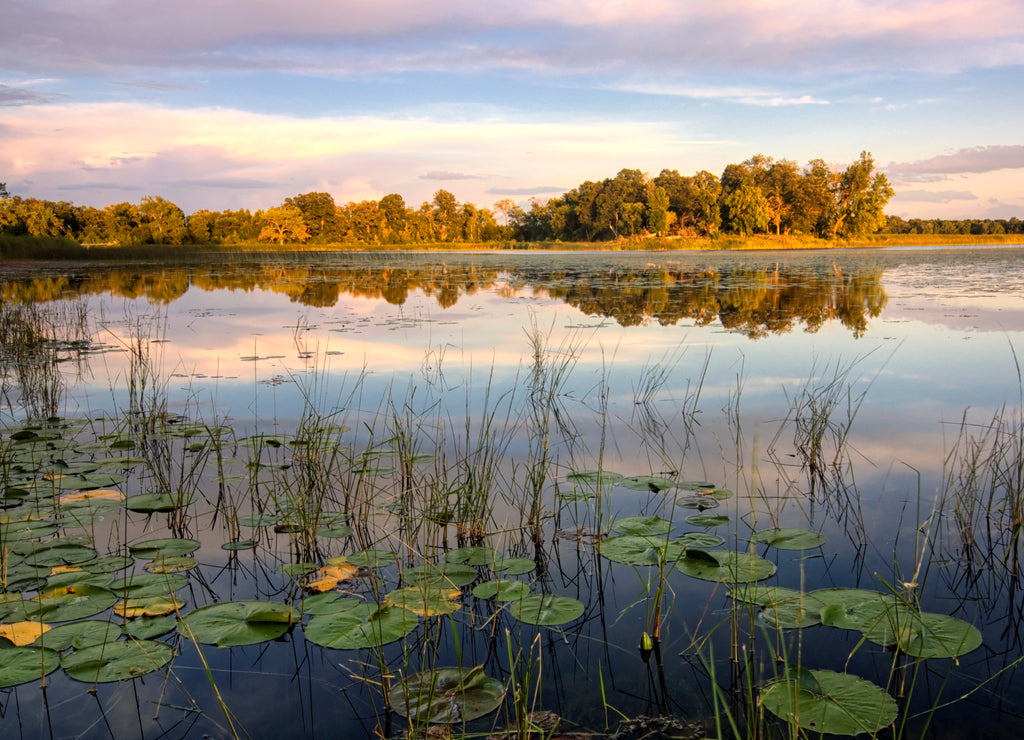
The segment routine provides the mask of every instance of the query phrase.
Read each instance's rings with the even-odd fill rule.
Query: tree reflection
[[[755,338],[792,331],[796,326],[812,333],[835,319],[859,337],[867,330],[869,319],[879,316],[887,301],[880,266],[803,265],[796,267],[744,263],[713,266],[665,264],[566,267],[566,263],[464,262],[449,264],[427,261],[402,266],[366,259],[349,264],[321,265],[297,262],[260,263],[85,269],[70,275],[8,277],[0,281],[0,300],[16,303],[43,303],[74,295],[108,294],[131,299],[144,298],[154,303],[171,303],[190,289],[260,291],[284,294],[293,302],[316,308],[329,308],[345,295],[402,305],[417,292],[434,299],[443,310],[454,306],[463,297],[485,289],[506,298],[539,294],[565,302],[587,315],[609,318],[626,327],[656,322],[666,327],[688,321],[701,326],[719,321],[724,328]]]

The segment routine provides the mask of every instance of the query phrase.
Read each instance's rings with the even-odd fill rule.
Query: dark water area
[[[53,578],[55,540],[133,559],[102,588],[124,596],[128,573],[146,573],[149,559],[127,549],[152,539],[195,539],[166,631],[151,638],[174,651],[167,663],[116,683],[78,681],[65,668],[0,689],[0,737],[397,737],[422,727],[390,709],[386,694],[410,675],[444,666],[479,667],[506,687],[499,709],[451,728],[455,736],[511,736],[528,710],[557,714],[560,730],[626,737],[788,737],[789,729],[760,700],[789,664],[858,676],[889,694],[897,711],[878,736],[954,738],[1009,735],[1024,731],[1019,556],[1024,494],[1020,353],[1024,347],[1024,248],[729,253],[422,253],[249,255],[234,263],[0,266],[0,305],[4,312],[2,441],[4,582],[0,626],[69,612],[35,611]],[[882,592],[903,621],[887,636],[853,627],[810,601],[779,630],[770,610],[741,602],[746,582],[808,593],[825,588]],[[292,606],[297,617],[278,637],[255,644],[220,647],[189,636],[187,614],[213,604],[241,600]],[[346,564],[355,572],[324,592],[401,616],[404,633],[371,647],[324,646],[351,625],[322,630],[333,610],[312,579]],[[981,639],[936,638],[920,614],[939,614],[974,627]],[[99,472],[130,504],[72,503]],[[132,498],[171,491],[187,496],[168,511],[132,507]],[[496,578],[521,584],[507,602],[474,591]],[[538,625],[517,606],[526,595],[549,597]],[[410,587],[430,594],[425,616],[401,607]],[[918,657],[923,649],[952,639],[955,656]],[[799,530],[821,539],[772,540],[773,530]],[[106,607],[87,619],[132,623]],[[731,552],[733,569],[712,566]],[[641,651],[644,632],[660,637]]]

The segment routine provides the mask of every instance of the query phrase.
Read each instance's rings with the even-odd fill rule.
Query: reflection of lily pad
[[[751,541],[765,543],[779,549],[792,550],[800,550],[811,549],[821,546],[825,541],[825,537],[819,533],[810,530],[791,528],[781,528],[758,531],[751,536]]]
[[[798,669],[800,674],[790,670],[784,677],[769,684],[761,693],[760,701],[767,710],[790,723],[793,727],[808,731],[812,734],[856,735],[863,733],[876,733],[892,724],[897,717],[897,704],[883,689],[859,677],[830,671]]]
[[[397,714],[421,722],[453,724],[471,721],[494,711],[500,704],[504,695],[504,687],[501,682],[484,675],[482,665],[467,671],[460,668],[442,668],[414,675],[394,686],[389,697],[391,707]]]
[[[675,540],[669,540],[663,537],[647,537],[631,534],[607,538],[601,542],[599,547],[601,555],[610,560],[616,562],[634,565],[647,565],[654,566],[678,560],[683,557],[686,552],[686,547]]]
[[[61,664],[67,674],[77,680],[89,683],[118,681],[134,678],[158,669],[170,661],[174,649],[168,644],[145,640],[109,642],[76,650],[62,658]]]
[[[299,614],[287,605],[273,602],[255,601],[236,601],[210,605],[193,611],[180,620],[179,632],[200,642],[225,647],[256,644],[276,639],[284,634],[295,623],[299,621]]]
[[[401,639],[413,631],[419,623],[417,616],[404,608],[392,606],[377,607],[372,604],[361,604],[341,612],[314,616],[305,629],[306,639],[325,647],[340,649],[358,649],[376,647]]]
[[[672,527],[672,522],[657,515],[649,516],[634,516],[617,519],[611,524],[611,529],[622,534],[646,536],[654,536],[668,533]]]
[[[574,621],[584,613],[584,605],[579,601],[573,598],[548,594],[537,594],[511,602],[510,610],[512,615],[518,620],[531,624],[549,626],[565,624]]]
[[[42,647],[26,646],[0,649],[0,688],[7,688],[39,679],[53,671],[60,665],[60,656],[56,651]]]
[[[774,574],[776,569],[774,564],[755,555],[728,551],[689,549],[684,557],[678,561],[678,567],[683,573],[702,580],[744,583],[762,580]]]

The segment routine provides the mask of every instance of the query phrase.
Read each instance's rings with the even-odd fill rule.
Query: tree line
[[[856,237],[883,231],[898,233],[1001,233],[1022,233],[1019,220],[977,227],[973,222],[929,222],[886,217],[883,210],[894,193],[885,175],[877,171],[871,153],[865,152],[846,168],[834,168],[817,158],[804,166],[758,154],[739,164],[729,164],[719,177],[705,170],[688,176],[667,168],[654,177],[637,169],[625,169],[602,181],[586,181],[562,195],[545,200],[530,199],[527,209],[509,198],[497,201],[491,209],[461,202],[443,188],[418,207],[410,207],[399,194],[339,205],[328,192],[310,192],[287,198],[282,204],[265,210],[199,210],[187,216],[175,203],[158,196],[146,196],[137,204],[125,202],[99,208],[11,195],[0,182],[0,233],[69,238],[84,244],[134,245],[151,244],[247,244],[260,243],[399,245],[517,241],[600,241],[651,236],[695,236],[773,234],[803,234],[832,239]]]

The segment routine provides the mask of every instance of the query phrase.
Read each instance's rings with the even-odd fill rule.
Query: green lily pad
[[[760,699],[763,706],[773,714],[790,723],[792,727],[807,731],[811,734],[855,735],[863,733],[875,734],[895,722],[898,711],[896,701],[879,687],[859,677],[830,671],[802,669],[800,674],[811,674],[797,679],[791,671],[780,679],[769,683],[761,692]]]
[[[418,617],[406,609],[394,606],[384,606],[379,608],[372,604],[363,603],[341,612],[314,616],[305,629],[306,639],[325,647],[340,649],[359,649],[376,647],[399,640],[411,633],[419,623]]]
[[[874,591],[863,589],[835,588],[818,590],[810,592],[822,606],[820,613],[822,623],[828,626],[865,632],[879,627],[888,608],[896,606],[893,596]]]
[[[144,541],[130,546],[129,551],[136,557],[144,559],[166,558],[184,556],[189,555],[199,548],[200,544],[198,540],[187,538],[164,538]]]
[[[61,658],[61,664],[67,674],[74,679],[89,683],[113,682],[135,678],[158,669],[167,664],[173,656],[173,649],[169,644],[145,640],[113,641],[76,650]]]
[[[123,634],[137,640],[148,640],[171,632],[177,625],[177,619],[172,616],[158,616],[156,617],[142,617],[130,620],[122,629]]]
[[[197,567],[199,563],[194,557],[188,556],[172,556],[170,557],[157,557],[143,567],[148,571],[154,573],[168,573],[183,572]]]
[[[51,590],[76,585],[89,585],[109,589],[115,578],[113,574],[107,573],[90,573],[83,570],[66,572],[50,576],[46,579],[46,589]]]
[[[536,569],[536,562],[532,559],[516,557],[508,557],[495,560],[491,567],[494,572],[501,572],[507,575],[521,575],[531,572]]]
[[[302,601],[301,609],[304,614],[318,615],[335,613],[353,608],[363,603],[359,599],[348,597],[343,599],[341,593],[333,591],[306,596]]]
[[[350,525],[344,524],[339,524],[332,526],[323,526],[318,528],[316,533],[317,537],[329,538],[342,538],[351,536],[354,531]]]
[[[758,531],[751,536],[751,541],[765,543],[779,549],[790,550],[802,550],[820,547],[826,541],[824,536],[819,533],[810,530],[791,528],[781,528]]]
[[[374,549],[368,549],[353,554],[347,557],[349,562],[362,567],[378,567],[389,564],[398,560],[396,555],[393,551]]]
[[[26,604],[26,611],[30,618],[46,623],[71,621],[92,616],[106,610],[118,600],[116,596],[111,590],[89,585],[74,585],[51,590],[40,594]]]
[[[615,531],[623,534],[645,536],[656,536],[668,533],[672,527],[672,522],[657,515],[649,516],[635,516],[616,519],[610,527]]]
[[[279,514],[263,513],[253,514],[240,516],[237,523],[242,526],[257,527],[261,527],[275,525],[281,522],[282,518]]]
[[[611,486],[620,482],[624,478],[621,474],[610,471],[575,471],[567,474],[566,479],[577,484],[597,486]]]
[[[500,579],[485,582],[477,585],[472,592],[475,597],[483,599],[494,598],[500,602],[517,601],[529,595],[529,585],[520,581],[504,580]]]
[[[114,573],[126,569],[132,565],[134,561],[130,556],[109,555],[104,557],[89,561],[81,564],[82,570],[92,573]]]
[[[235,601],[215,604],[197,609],[180,619],[178,630],[182,635],[203,643],[226,647],[256,644],[279,638],[301,619],[299,614],[288,605],[273,602],[255,601]]]
[[[67,538],[58,538],[44,543],[30,542],[28,551],[23,553],[25,560],[28,564],[39,566],[48,566],[71,565],[83,563],[95,559],[97,554],[93,548],[67,541]]]
[[[769,577],[777,571],[774,564],[755,555],[728,551],[687,549],[685,556],[678,561],[678,569],[687,575],[704,580],[743,583],[759,581]]]
[[[143,598],[161,596],[172,594],[187,585],[188,581],[187,577],[178,573],[142,573],[140,574],[133,574],[120,581],[116,581],[112,587],[121,598]]]
[[[668,478],[652,476],[630,476],[622,479],[619,484],[624,487],[633,490],[649,491],[655,493],[671,488],[675,487],[675,482]]]
[[[185,492],[162,492],[136,495],[127,498],[124,504],[127,509],[134,512],[146,513],[171,512],[189,505],[195,501],[195,495]]]
[[[221,549],[227,551],[238,551],[254,549],[256,546],[256,541],[251,539],[229,541],[221,544]]]
[[[0,648],[0,688],[10,687],[40,679],[55,670],[61,663],[59,653],[51,649],[34,646]]]
[[[436,564],[430,563],[406,569],[402,574],[402,581],[407,584],[418,584],[427,583],[442,586],[460,587],[472,583],[477,577],[476,568],[458,563],[445,562]]]
[[[79,649],[114,640],[121,634],[121,627],[113,622],[102,620],[81,620],[57,626],[42,634],[36,641],[36,645],[60,652],[72,647]]]
[[[44,519],[29,520],[9,522],[0,525],[0,542],[8,544],[20,541],[35,539],[54,534],[57,530],[56,524],[52,521]]]
[[[575,598],[546,594],[536,594],[511,602],[510,611],[513,616],[520,621],[535,625],[552,626],[565,624],[574,621],[584,613],[584,605]]]
[[[594,498],[594,493],[585,491],[581,489],[572,489],[574,490],[561,492],[556,496],[561,500],[570,503],[579,503]]]
[[[983,639],[979,630],[965,621],[947,615],[923,612],[914,616],[909,629],[900,632],[897,645],[901,651],[918,658],[951,658],[971,652],[982,645]]]
[[[685,555],[687,548],[676,541],[660,537],[647,537],[630,534],[607,538],[600,543],[599,550],[602,556],[612,561],[626,564],[656,566],[679,560]]]
[[[686,522],[694,526],[707,527],[721,526],[727,524],[731,521],[729,516],[720,514],[699,513],[686,517]]]
[[[472,566],[483,566],[493,564],[498,558],[497,553],[493,548],[480,546],[474,546],[470,547],[462,547],[450,551],[445,554],[445,561],[449,563],[459,563]]]
[[[404,681],[399,681],[392,689],[389,699],[392,710],[398,714],[418,722],[453,724],[468,722],[493,712],[501,703],[504,696],[504,685],[500,682],[483,674],[483,665],[469,670],[458,668],[445,668],[432,670],[411,676]]]
[[[709,533],[689,532],[676,537],[675,541],[687,548],[714,548],[724,543],[725,539],[721,536]]]

